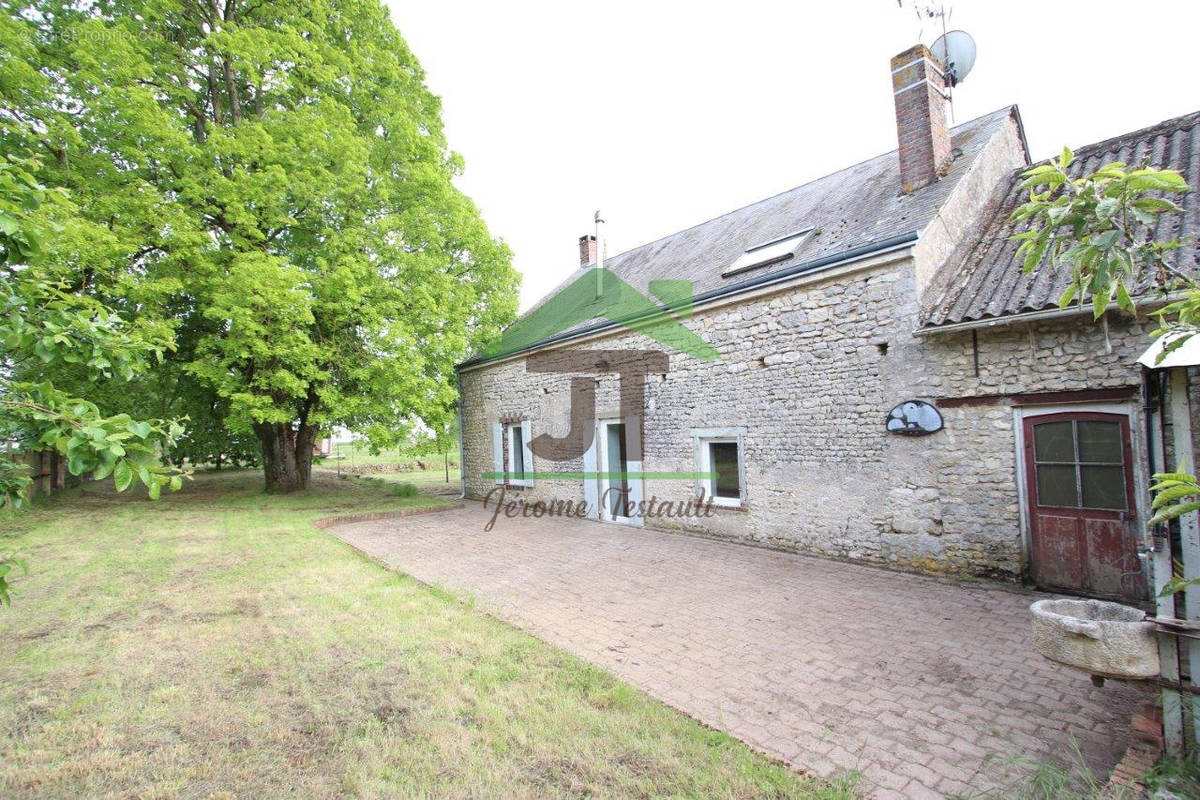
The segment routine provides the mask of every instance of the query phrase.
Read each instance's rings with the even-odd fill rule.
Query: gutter
[[[1068,308],[1054,308],[1022,313],[927,327],[914,330],[913,335],[917,337],[925,337],[970,330],[997,327],[1006,327],[1024,323],[1060,319],[1094,313],[1091,305],[1083,306],[1073,305]],[[1183,298],[1186,294],[1179,292],[1173,292],[1163,297],[1137,304],[1139,308],[1154,308],[1163,306]],[[1118,305],[1114,302],[1106,306],[1105,313],[1118,310]]]
[[[855,261],[869,256],[882,254],[907,247],[918,240],[920,232],[913,231],[802,263],[781,271],[767,274],[705,292],[692,298],[693,308],[734,295],[780,283],[806,273]],[[557,334],[523,348],[489,358],[473,358],[456,365],[456,372],[543,348],[547,346],[573,340],[604,331],[621,327],[626,323],[635,322],[649,315],[641,315],[620,320],[596,323],[577,330]]]

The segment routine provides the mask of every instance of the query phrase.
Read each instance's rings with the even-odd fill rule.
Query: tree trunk
[[[230,57],[226,55],[222,57],[222,69],[230,104],[230,111],[232,119],[235,124],[240,123],[241,119],[240,97],[235,76],[233,71]]]
[[[264,468],[265,488],[268,493],[281,494],[310,489],[312,455],[316,429],[302,424],[297,431],[291,425],[282,423],[261,423],[253,426],[260,444]]]

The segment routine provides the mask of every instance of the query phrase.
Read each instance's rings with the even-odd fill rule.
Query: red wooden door
[[[1024,430],[1027,490],[1032,547],[1031,570],[1034,582],[1042,588],[1138,601],[1146,599],[1146,581],[1137,552],[1129,418],[1122,414],[1072,412],[1025,417]]]

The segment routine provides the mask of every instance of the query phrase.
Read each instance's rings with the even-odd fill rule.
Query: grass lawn
[[[383,473],[376,476],[390,481],[404,483],[412,483],[419,491],[429,494],[458,496],[460,491],[460,470],[452,467],[449,471],[450,481],[446,483],[446,474],[443,468],[422,471],[416,470],[409,472]]]
[[[3,522],[3,545],[26,554],[32,573],[18,580],[14,606],[0,613],[0,796],[232,797],[319,796],[543,797],[547,796],[850,797],[846,787],[807,780],[642,694],[604,672],[475,610],[471,604],[382,568],[309,523],[323,516],[439,502],[428,497],[397,498],[383,485],[316,474],[313,492],[288,498],[263,495],[256,472],[200,475],[182,491],[155,503],[94,488],[69,493]]]
[[[432,497],[439,497],[446,500],[455,500],[461,495],[460,470],[456,467],[449,469],[449,481],[446,480],[446,472],[442,466],[435,469],[372,473],[360,477],[368,481],[384,481],[394,484],[410,484],[416,491]],[[323,470],[332,475],[338,475],[337,464],[325,463],[314,466],[314,475]],[[349,473],[344,464],[342,474]]]

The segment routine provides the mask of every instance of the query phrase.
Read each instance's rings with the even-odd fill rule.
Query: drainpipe
[[[1143,401],[1142,405],[1148,472],[1151,476],[1159,471],[1156,453],[1157,448],[1161,446],[1160,439],[1156,439],[1154,422],[1156,412],[1162,420],[1163,398],[1161,393],[1162,383],[1157,373],[1143,367],[1141,373]],[[1164,526],[1156,525],[1150,533],[1150,539],[1147,543],[1146,552],[1152,554],[1158,551],[1165,533]],[[1154,390],[1157,383],[1159,391]]]
[[[463,397],[461,389],[461,373],[456,366],[455,373],[455,380],[458,397],[456,404],[456,411],[459,433],[460,490],[459,501],[466,498],[465,440],[463,425]]]

